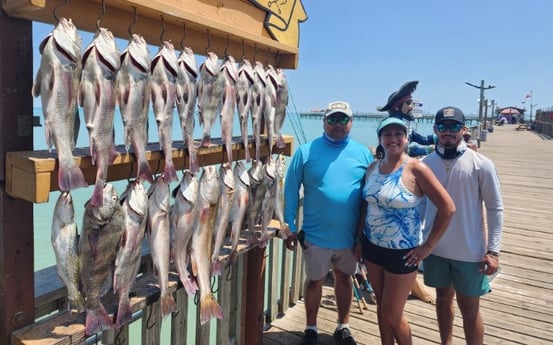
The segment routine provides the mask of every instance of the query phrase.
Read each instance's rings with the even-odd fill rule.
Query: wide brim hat
[[[397,101],[406,96],[413,93],[415,90],[419,81],[410,81],[405,83],[396,91],[391,94],[388,99],[387,103],[383,106],[377,107],[377,111],[387,111],[391,109],[397,102]]]

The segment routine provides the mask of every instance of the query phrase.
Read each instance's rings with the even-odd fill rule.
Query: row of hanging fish
[[[287,238],[289,230],[283,219],[282,187],[284,172],[284,158],[280,155],[275,159],[269,159],[263,164],[256,160],[248,170],[242,161],[221,164],[218,171],[215,166],[205,166],[199,176],[190,170],[185,170],[180,182],[172,194],[174,202],[170,203],[170,184],[158,176],[147,192],[139,178],[130,182],[120,198],[111,183],[102,188],[102,206],[92,206],[92,199],[86,203],[81,235],[77,228],[72,198],[69,191],[61,192],[55,207],[52,225],[52,244],[55,252],[58,274],[68,290],[68,308],[86,312],[86,333],[90,335],[102,330],[121,327],[132,319],[129,296],[139,268],[143,238],[147,237],[151,255],[160,290],[161,313],[163,318],[177,309],[169,287],[169,275],[171,260],[188,295],[193,296],[199,292],[200,321],[202,325],[213,318],[223,318],[223,311],[211,291],[211,277],[221,272],[220,254],[229,254],[228,265],[235,264],[241,229],[248,228],[248,243],[266,247],[269,237],[268,226],[274,215],[280,222],[280,237]],[[119,296],[119,303],[114,323],[102,303],[102,297],[110,291]],[[230,244],[230,252],[224,247]]]
[[[211,129],[218,116],[221,124],[221,137],[225,146],[227,163],[232,162],[232,131],[235,112],[238,113],[244,146],[248,147],[248,122],[251,117],[255,147],[255,160],[260,161],[260,142],[261,124],[265,122],[271,156],[274,142],[280,148],[285,146],[280,131],[284,121],[288,99],[288,89],[284,72],[269,65],[265,69],[262,63],[256,62],[254,66],[245,58],[238,68],[233,56],[227,56],[221,65],[216,53],[210,52],[198,70],[193,51],[185,47],[178,58],[172,44],[165,40],[155,56],[151,59],[145,39],[133,33],[126,49],[120,54],[111,31],[100,27],[93,40],[81,55],[81,40],[71,19],[60,18],[53,31],[39,45],[42,57],[32,90],[33,97],[41,96],[48,148],[55,147],[59,163],[58,187],[63,192],[88,185],[72,156],[79,124],[78,106],[82,107],[89,136],[91,161],[98,169],[91,203],[95,206],[102,206],[102,192],[107,176],[108,167],[117,155],[113,138],[114,108],[119,105],[125,132],[124,138],[127,151],[132,148],[138,163],[137,179],[153,183],[153,176],[144,152],[147,144],[148,110],[151,102],[158,130],[159,143],[165,158],[164,181],[169,182],[178,180],[172,157],[172,133],[174,110],[177,109],[184,143],[189,153],[189,169],[198,172],[197,149],[193,136],[196,107],[203,134],[199,147],[209,146],[211,141]],[[250,162],[249,149],[245,149],[246,161]]]

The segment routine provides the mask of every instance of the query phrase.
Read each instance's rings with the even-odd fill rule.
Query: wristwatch
[[[496,256],[494,257],[499,257],[499,253],[494,251],[488,250],[486,254],[489,255]]]

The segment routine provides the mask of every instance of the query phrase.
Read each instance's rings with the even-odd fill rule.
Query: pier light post
[[[485,81],[481,80],[480,86],[475,85],[468,82],[464,83],[480,90],[479,105],[479,127],[480,127],[479,134],[482,130],[482,121],[483,113],[484,99],[485,101],[484,94],[484,90],[495,88],[495,86],[493,85],[488,85],[486,88],[484,85]],[[480,147],[480,133],[477,139],[477,146]]]

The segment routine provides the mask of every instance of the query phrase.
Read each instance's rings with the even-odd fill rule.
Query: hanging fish
[[[214,228],[214,244],[212,252],[211,261],[214,275],[221,275],[221,266],[219,259],[220,251],[224,243],[229,225],[229,220],[234,198],[235,186],[235,177],[231,165],[228,163],[224,163],[220,165],[219,174],[219,197],[217,211]]]
[[[231,226],[231,253],[229,259],[229,264],[235,264],[237,257],[237,248],[240,236],[243,226],[248,208],[250,194],[250,180],[248,172],[245,167],[245,166],[241,161],[237,161],[233,169],[235,184],[235,189],[233,203],[229,219]]]
[[[99,28],[93,40],[86,49],[83,55],[82,62],[83,68],[80,86],[79,103],[83,108],[87,128],[89,133],[90,147],[92,162],[97,168],[95,186],[90,205],[97,206],[102,206],[102,193],[107,177],[108,167],[118,154],[115,148],[113,140],[113,122],[116,99],[116,75],[120,68],[120,56],[112,33],[104,28]]]
[[[248,144],[248,123],[251,111],[253,101],[252,98],[252,91],[254,80],[254,72],[250,62],[244,58],[238,70],[238,77],[235,88],[236,90],[236,95],[237,109],[239,117],[241,134],[245,152],[245,158],[246,162],[250,162],[251,160]]]
[[[189,269],[190,261],[191,242],[195,227],[195,222],[198,214],[198,210],[196,206],[197,202],[199,185],[198,180],[195,175],[191,170],[185,170],[178,187],[173,192],[173,196],[175,201],[171,211],[171,221],[172,235],[171,256],[174,263],[180,279],[186,291],[189,296],[194,296],[198,289],[197,282]]]
[[[77,97],[79,81],[81,77],[81,39],[71,19],[60,18],[53,31],[40,43],[40,51],[42,55],[40,66],[36,75],[32,90],[33,97],[41,96],[42,107],[45,120],[46,142],[48,148],[55,147],[59,164],[58,179],[58,186],[61,191],[67,191],[77,188],[88,186],[80,169],[76,164],[72,153],[77,139],[79,123],[77,104]]]
[[[252,106],[251,111],[253,135],[255,146],[255,160],[260,161],[260,139],[261,131],[262,115],[264,108],[265,99],[266,75],[265,70],[262,63],[257,61],[254,68],[254,81],[252,91]]]
[[[152,60],[151,66],[152,76],[151,90],[153,109],[158,129],[159,142],[164,154],[165,162],[165,167],[163,176],[163,180],[167,183],[178,180],[172,157],[172,131],[173,115],[176,99],[176,85],[178,69],[177,64],[177,59],[173,45],[170,42],[164,41],[159,50]]]
[[[197,149],[194,142],[193,134],[195,122],[194,115],[194,108],[196,104],[197,96],[197,89],[196,82],[198,75],[196,60],[193,52],[190,48],[185,47],[182,52],[177,61],[178,62],[176,96],[176,101],[184,143],[188,150],[189,158],[189,169],[194,173],[198,172]]]
[[[138,164],[137,178],[153,183],[153,179],[152,172],[145,154],[147,139],[148,116],[150,97],[150,84],[151,78],[150,67],[151,61],[147,45],[145,39],[139,35],[133,34],[127,47],[121,55],[121,67],[117,77],[117,94],[120,111],[124,126],[124,133],[125,147],[128,153],[131,144]]]
[[[266,76],[267,80],[265,88],[265,100],[262,115],[262,123],[265,123],[266,132],[268,136],[268,144],[269,154],[268,159],[270,160],[272,156],[272,151],[274,143],[276,108],[277,104],[277,90],[278,86],[277,75],[275,70],[272,65],[267,65]]]
[[[289,95],[289,91],[285,73],[282,69],[278,68],[276,71],[278,86],[277,90],[276,105],[275,117],[274,126],[274,134],[276,138],[276,144],[278,148],[284,148],[286,145],[283,139],[281,132],[282,127],[284,123],[286,116],[286,111],[288,103]]]
[[[208,52],[207,58],[200,67],[200,78],[197,85],[198,89],[198,104],[199,120],[203,130],[203,136],[200,145],[202,147],[208,147],[211,142],[211,130],[221,106],[221,100],[225,85],[224,75],[221,71],[221,67],[218,61],[218,56],[212,52]]]
[[[236,106],[236,95],[235,86],[238,75],[238,70],[234,58],[231,56],[227,56],[221,70],[224,80],[224,89],[222,97],[222,106],[220,114],[221,131],[222,131],[221,137],[227,154],[226,161],[228,164],[232,164],[233,160],[232,147],[233,122]]]

